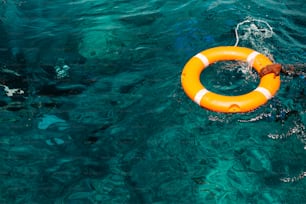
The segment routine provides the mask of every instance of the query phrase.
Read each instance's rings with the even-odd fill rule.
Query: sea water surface
[[[304,1],[245,0],[169,1],[156,0],[152,1],[52,0],[30,0],[26,1],[8,0],[0,2],[0,95],[0,151],[0,203],[44,204],[59,203],[71,204],[96,203],[118,204],[127,203],[181,204],[224,203],[306,203],[306,129],[305,65],[306,55],[306,7]],[[288,69],[291,65],[299,70],[297,74],[281,76],[281,86],[276,96],[260,108],[245,114],[228,114],[211,112],[200,107],[189,99],[181,88],[180,75],[185,63],[198,52],[212,47],[234,45],[238,40],[238,46],[248,47],[268,56],[273,62],[282,64]],[[204,85],[219,93],[236,95],[250,91],[258,85],[259,77],[243,64],[236,62],[221,62],[212,66],[202,78]]]

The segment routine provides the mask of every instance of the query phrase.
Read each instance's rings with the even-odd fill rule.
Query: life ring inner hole
[[[252,91],[259,85],[260,79],[257,72],[252,68],[245,62],[241,61],[220,61],[210,65],[203,70],[200,76],[200,80],[204,87],[209,90],[213,92],[221,95],[234,96],[245,94]]]

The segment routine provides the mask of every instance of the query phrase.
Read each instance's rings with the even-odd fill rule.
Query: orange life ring
[[[246,94],[237,96],[227,96],[214,93],[206,89],[200,82],[200,75],[203,70],[211,64],[219,61],[236,60],[248,62],[258,73],[266,66],[273,63],[267,57],[260,53],[248,48],[231,46],[223,46],[221,47],[217,47],[205,50],[192,57],[186,64],[182,72],[181,79],[182,86],[185,92],[191,99],[202,107],[213,111],[230,113],[239,112],[247,112],[255,109],[264,104],[276,94],[280,86],[280,76],[276,76],[272,73],[263,76],[260,81],[258,87],[254,90]]]

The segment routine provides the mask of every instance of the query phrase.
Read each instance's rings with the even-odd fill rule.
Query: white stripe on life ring
[[[201,53],[199,53],[194,57],[196,57],[201,60],[201,61],[204,65],[206,68],[209,64],[209,61],[207,57]]]
[[[272,98],[272,95],[268,89],[262,87],[258,87],[254,90],[257,91],[263,94],[266,98],[268,100]]]
[[[195,96],[194,98],[194,102],[196,102],[199,106],[201,101],[201,100],[204,96],[205,95],[209,92],[207,89],[203,88],[204,89],[199,90]]]
[[[248,55],[247,60],[248,64],[252,66],[256,56],[261,53],[258,53],[260,52],[254,51],[252,53]]]

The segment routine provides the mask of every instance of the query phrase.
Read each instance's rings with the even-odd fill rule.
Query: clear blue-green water
[[[0,2],[0,82],[1,86],[0,147],[0,204],[47,204],[51,203],[78,204],[117,204],[130,203],[177,204],[284,203],[289,204],[306,203],[306,129],[305,65],[306,55],[306,9],[304,1],[209,0],[205,1],[125,1],[39,0],[22,1],[10,0]],[[187,97],[181,88],[180,75],[185,63],[198,52],[212,47],[236,44],[235,27],[246,19],[250,21],[239,28],[239,45],[257,50],[288,69],[290,65],[298,69],[295,75],[281,75],[282,84],[276,96],[265,105],[251,112],[242,114],[226,114],[212,112],[201,108]],[[259,80],[256,72],[245,71],[244,65],[220,63],[207,70],[203,82],[211,89],[223,94],[240,94],[255,89]],[[273,30],[273,34],[269,36],[269,25]]]

